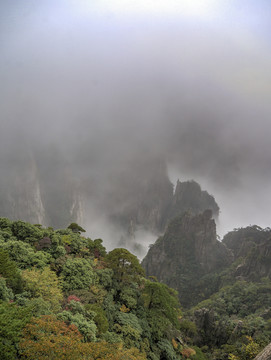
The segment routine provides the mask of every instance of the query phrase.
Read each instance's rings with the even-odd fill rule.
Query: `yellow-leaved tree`
[[[60,308],[60,304],[63,299],[63,295],[60,286],[58,278],[55,272],[51,271],[49,267],[45,267],[44,269],[27,269],[22,272],[23,285],[25,290],[29,292],[32,298],[42,297],[45,301],[49,303],[53,312],[57,312]]]
[[[83,337],[79,332],[75,325],[68,325],[63,322],[56,319],[55,316],[50,315],[32,319],[31,323],[27,324],[23,332],[23,337],[19,346],[22,358],[30,360],[80,360],[146,360],[146,356],[137,349],[133,348],[129,349],[125,349],[122,344],[111,344],[104,341],[98,342],[83,342]]]

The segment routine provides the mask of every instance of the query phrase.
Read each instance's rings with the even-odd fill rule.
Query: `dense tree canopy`
[[[101,239],[92,240],[81,236],[79,232],[71,229],[57,230],[27,223],[0,218],[0,358],[4,360],[30,359],[117,360],[249,360],[271,340],[271,283],[269,278],[262,278],[259,283],[248,281],[235,281],[230,271],[205,278],[204,286],[218,292],[188,311],[181,312],[177,292],[152,277],[146,279],[138,258],[125,249],[120,248],[112,250],[107,254]],[[214,287],[208,284],[218,279]],[[225,286],[220,285],[224,280]]]
[[[144,276],[144,271],[139,262],[136,256],[132,254],[126,249],[118,248],[113,250],[107,255],[106,260],[107,263],[114,272],[115,278],[119,281],[129,281],[137,276]]]

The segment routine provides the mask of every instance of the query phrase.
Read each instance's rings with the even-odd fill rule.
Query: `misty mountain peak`
[[[142,263],[147,275],[152,276],[156,276],[158,280],[164,282],[179,291],[181,302],[185,307],[189,301],[191,304],[191,297],[201,279],[206,275],[216,271],[225,267],[231,263],[233,258],[231,251],[223,244],[217,240],[215,221],[212,218],[212,214],[211,210],[206,210],[202,213],[195,215],[190,212],[186,212],[172,220],[167,227],[165,234],[156,241],[150,248],[148,253]]]

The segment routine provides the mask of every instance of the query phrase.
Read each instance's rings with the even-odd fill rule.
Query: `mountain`
[[[156,275],[161,281],[160,284],[154,276],[146,278],[137,258],[127,250],[122,248],[114,249],[107,254],[101,239],[92,240],[80,235],[82,228],[78,225],[55,231],[50,227],[44,228],[40,225],[0,218],[0,264],[1,284],[0,288],[1,310],[0,315],[2,347],[0,352],[3,359],[8,359],[11,352],[15,355],[11,358],[21,358],[16,352],[19,345],[22,352],[29,348],[29,342],[19,342],[21,335],[24,339],[26,332],[17,331],[34,326],[39,335],[39,325],[47,327],[49,321],[56,331],[54,344],[60,340],[57,329],[64,324],[75,326],[84,338],[85,351],[92,351],[95,344],[99,347],[103,342],[109,352],[116,352],[112,340],[122,343],[121,349],[131,350],[136,355],[128,359],[149,359],[180,360],[191,358],[198,360],[253,360],[257,354],[264,350],[255,360],[267,360],[270,356],[270,346],[263,348],[271,342],[271,318],[270,241],[270,230],[253,226],[232,231],[221,242],[216,239],[216,229],[211,210],[196,215],[186,212],[172,220],[168,225],[165,234],[156,241],[143,261],[147,275]],[[39,343],[35,332],[32,343],[35,349],[43,352],[46,347]],[[181,312],[177,291],[167,286],[165,282],[178,289],[182,307]],[[60,342],[60,355],[64,348]],[[74,344],[75,350],[82,343]],[[16,318],[22,320],[18,326]],[[101,358],[108,358],[107,353]]]
[[[59,155],[52,148],[51,152],[47,152],[43,157],[37,156],[30,152],[28,153],[24,151],[17,153],[16,159],[9,164],[4,162],[1,163],[1,168],[3,175],[0,181],[0,215],[14,219],[21,219],[31,222],[58,228],[65,227],[72,221],[82,223],[82,203],[80,190],[74,177],[69,171],[69,169],[62,164]]]
[[[172,220],[169,224],[164,235],[159,238],[150,248],[147,255],[142,261],[142,265],[145,270],[147,275],[154,276],[159,280],[178,290],[181,304],[184,306],[191,306],[191,302],[195,303],[199,301],[199,289],[202,285],[202,281],[206,275],[220,271],[224,268],[232,263],[233,259],[232,252],[222,243],[217,240],[215,221],[212,218],[212,210],[205,210],[203,213],[196,215],[186,212]]]
[[[184,340],[190,342],[204,350],[208,359],[217,360],[226,360],[230,359],[239,360],[247,359],[252,360],[271,340],[271,232],[270,228],[263,229],[256,225],[235,229],[227,234],[221,242],[217,240],[215,223],[210,210],[206,210],[202,213],[195,215],[187,212],[177,217],[170,222],[164,234],[150,248],[142,263],[147,275],[153,277],[177,290],[179,294],[180,302],[185,311],[181,324],[184,334]],[[270,359],[270,344],[256,359],[265,360]]]
[[[171,219],[188,211],[192,214],[198,214],[207,209],[211,210],[216,219],[219,214],[219,208],[213,196],[206,191],[203,191],[198,183],[192,180],[181,182],[178,179],[175,189],[168,176],[165,162],[157,161],[152,161],[148,167],[148,171],[139,172],[137,176],[133,176],[128,183],[122,179],[120,180],[123,185],[121,191],[116,191],[108,196],[104,201],[103,209],[109,213],[109,217],[113,222],[118,224],[125,230],[127,236],[133,238],[135,231],[139,228],[143,228],[155,234],[159,235],[164,232]],[[113,208],[109,205],[113,203]],[[117,202],[118,206],[114,206]]]
[[[244,228],[237,229],[225,235],[222,242],[226,247],[232,251],[237,265],[233,268],[233,276],[240,279],[257,281],[264,277],[269,277],[271,280],[271,228],[262,229],[261,227],[255,225]]]
[[[262,278],[267,277],[271,279],[271,228],[263,229],[255,225],[244,228],[236,229],[226,234],[221,243],[217,240],[216,227],[211,210],[206,210],[202,213],[197,215],[187,212],[171,221],[163,235],[150,248],[142,263],[147,275],[154,276],[159,280],[178,290],[182,306],[191,306],[191,302],[195,304],[218,290],[219,283],[223,280],[225,284],[238,280],[249,281],[258,281]],[[220,274],[224,268],[224,276]],[[191,294],[195,296],[191,300]],[[209,293],[205,292],[208,287]]]
[[[216,202],[213,196],[208,193],[207,191],[203,191],[198,183],[192,180],[190,181],[180,182],[178,179],[176,186],[169,208],[168,207],[166,217],[164,220],[164,229],[168,222],[172,219],[181,214],[187,211],[195,215],[200,213],[207,209],[211,210],[214,217],[217,218],[219,214],[219,207]]]
[[[218,217],[219,209],[214,198],[205,191],[201,190],[200,185],[194,181],[178,182],[175,189],[168,176],[166,162],[160,159],[135,159],[127,164],[123,164],[123,170],[117,169],[100,169],[105,172],[103,179],[90,168],[82,171],[80,164],[76,167],[78,161],[67,161],[65,155],[57,147],[45,148],[41,146],[37,151],[27,151],[25,147],[17,148],[16,157],[9,162],[5,159],[10,159],[10,154],[1,159],[1,171],[3,175],[0,180],[0,215],[14,219],[19,219],[57,228],[62,228],[73,222],[77,222],[85,226],[85,223],[91,222],[93,212],[96,217],[104,216],[112,223],[117,226],[129,241],[133,241],[134,235],[137,229],[144,229],[157,235],[162,233],[171,219],[187,210],[196,214],[207,208],[211,209],[214,215]]]

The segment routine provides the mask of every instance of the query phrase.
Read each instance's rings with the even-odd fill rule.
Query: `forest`
[[[92,239],[83,236],[84,229],[75,223],[62,230],[56,230],[20,221],[12,221],[6,218],[0,218],[0,356],[2,360],[15,359],[66,359],[157,360],[161,359],[170,360],[193,359],[198,360],[219,359],[244,360],[253,359],[271,340],[271,283],[267,277],[258,282],[234,281],[231,272],[232,267],[213,277],[205,280],[204,286],[208,286],[220,278],[220,285],[215,293],[195,306],[183,308],[176,291],[159,281],[153,276],[146,277],[138,259],[126,249],[120,248],[107,252],[101,239]]]

